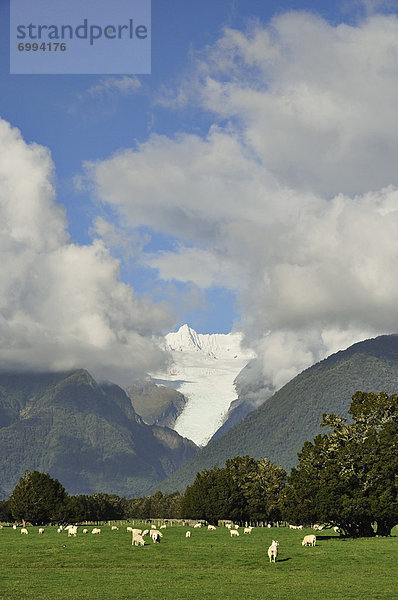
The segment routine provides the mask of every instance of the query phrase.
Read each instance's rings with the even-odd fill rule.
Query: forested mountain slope
[[[256,459],[265,456],[275,463],[289,470],[296,462],[298,452],[306,440],[311,440],[321,431],[320,424],[323,412],[336,413],[341,416],[346,416],[352,396],[357,390],[379,392],[398,393],[398,335],[382,336],[355,344],[346,350],[337,353],[307,369],[293,379],[219,439],[211,442],[159,487],[164,491],[183,490],[194,480],[196,473],[216,465],[223,466],[226,459],[241,455],[249,455]]]
[[[70,373],[40,374],[0,373],[0,486],[4,497],[11,493],[20,476],[27,470],[39,470],[59,479],[70,494],[102,492],[113,493],[130,497],[145,494],[149,488],[172,473],[185,461],[192,457],[197,450],[195,444],[167,428],[146,425],[135,412],[129,398],[119,386],[112,384],[98,384],[86,370],[80,370]]]

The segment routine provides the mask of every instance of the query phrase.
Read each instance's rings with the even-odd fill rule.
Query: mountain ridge
[[[69,493],[83,493],[106,492],[129,496],[141,495],[174,471],[197,451],[195,444],[172,430],[146,425],[134,409],[130,400],[120,387],[112,383],[98,384],[86,370],[80,370],[57,374],[0,374],[0,477],[4,491],[9,494],[26,469],[47,472],[61,481]]]
[[[347,349],[338,352],[306,369],[290,381],[221,437],[212,441],[176,472],[161,484],[160,489],[166,492],[184,489],[193,482],[197,472],[211,468],[215,465],[222,467],[227,459],[239,455],[249,455],[257,459],[266,456],[273,462],[288,470],[297,463],[297,454],[305,441],[311,440],[321,431],[320,424],[323,412],[330,412],[346,418],[352,395],[357,391],[398,393],[398,334],[386,335],[356,343]]]

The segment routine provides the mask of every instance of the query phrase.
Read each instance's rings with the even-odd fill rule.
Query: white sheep
[[[229,529],[233,528],[232,527],[232,524],[230,523],[226,523],[225,527]]]
[[[272,562],[274,562],[275,564],[278,553],[278,549],[279,543],[277,540],[272,540],[272,544],[271,545],[268,549],[268,555],[270,560],[270,564]]]
[[[137,534],[132,536],[132,545],[138,546],[139,545],[144,546],[145,544],[144,538],[139,534]]]
[[[147,529],[143,531],[142,534],[143,537],[147,535],[148,535],[149,531],[148,529]]]
[[[202,523],[196,523],[194,526],[194,528],[200,528],[202,527]]]
[[[88,529],[84,528],[86,529],[83,529],[82,533],[84,534],[88,534]]]
[[[25,528],[21,528],[21,534],[25,534],[26,535],[28,534],[28,530]]]
[[[311,546],[315,546],[316,544],[316,536],[312,534],[311,535],[307,535],[303,538],[302,545],[302,546],[306,546],[310,545]]]
[[[150,535],[154,543],[160,543],[160,540],[163,535],[159,530],[151,530]]]
[[[216,527],[213,525],[208,525],[208,530],[216,530]]]
[[[191,531],[187,531],[185,535],[186,538],[190,538],[191,536]]]
[[[236,530],[231,529],[230,532],[231,537],[234,536],[239,536],[239,532]]]
[[[244,534],[251,534],[253,527],[249,526],[251,527],[245,527],[244,530]]]
[[[118,529],[118,527],[116,526],[112,526],[111,529],[113,531],[117,531]]]
[[[58,527],[57,529],[57,533],[61,533],[62,531],[62,527]]]
[[[68,526],[68,527],[64,529],[67,529],[68,531],[68,537],[73,536],[77,537],[77,526]]]
[[[17,528],[17,527],[14,523],[13,528],[15,531]]]
[[[164,524],[160,526],[160,529],[166,529],[166,525]]]
[[[101,533],[101,529],[99,528],[93,528],[91,532],[93,534],[99,534]]]
[[[44,528],[39,528],[38,533],[40,534],[44,534],[44,530],[45,532]]]
[[[234,526],[236,530],[239,529],[239,525],[235,524]]]

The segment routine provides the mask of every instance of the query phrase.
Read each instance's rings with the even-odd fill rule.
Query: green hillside
[[[135,412],[130,400],[121,388],[113,384],[98,384],[86,370],[80,370],[72,373],[44,374],[0,374],[0,486],[3,496],[9,495],[25,469],[46,472],[60,480],[70,494],[91,494],[95,492],[114,493],[130,497],[143,494],[152,486],[172,473],[197,451],[196,445],[169,429],[147,426]]]
[[[378,392],[385,391],[390,394],[398,392],[398,335],[384,336],[358,343],[345,350],[335,354],[302,372],[277,392],[268,400],[220,438],[210,442],[159,487],[164,491],[184,490],[195,479],[196,473],[216,465],[223,466],[227,459],[239,455],[249,455],[257,459],[266,456],[273,462],[289,470],[296,462],[298,452],[306,440],[311,440],[322,430],[319,426],[323,412],[335,413],[346,418],[352,395],[358,390]]]

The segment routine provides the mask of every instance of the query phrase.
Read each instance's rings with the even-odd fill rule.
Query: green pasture
[[[214,531],[176,526],[168,527],[160,544],[153,544],[149,537],[145,546],[133,547],[124,523],[117,532],[103,525],[101,535],[81,534],[83,527],[79,527],[77,537],[68,537],[66,531],[58,535],[56,527],[46,527],[43,535],[38,535],[38,527],[30,527],[27,536],[7,526],[0,530],[0,598],[6,600],[121,600],[136,598],[143,600],[233,600],[240,598],[247,600],[307,600],[311,598],[330,600],[357,600],[369,597],[373,600],[398,598],[397,577],[398,547],[398,532],[396,527],[392,538],[344,539],[329,531],[318,533],[316,547],[301,547],[301,539],[312,530],[297,531],[286,528],[255,528],[252,533],[231,538],[229,530],[221,526]],[[267,550],[273,538],[280,542],[278,563],[269,564]],[[192,533],[190,540],[184,537],[188,528]]]

